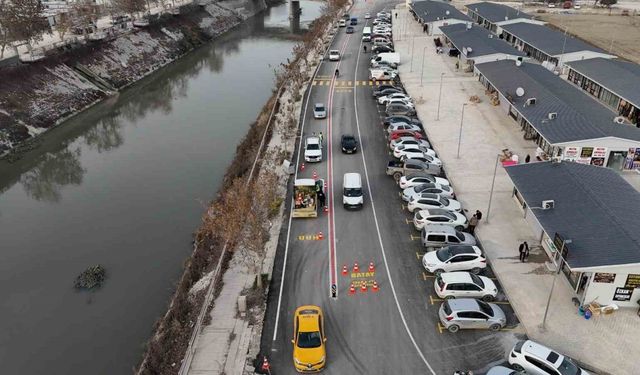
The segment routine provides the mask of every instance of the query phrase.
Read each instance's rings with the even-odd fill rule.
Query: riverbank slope
[[[0,124],[0,156],[6,156],[9,161],[19,158],[21,152],[37,147],[33,142],[36,137],[90,106],[112,95],[183,56],[187,53],[238,25],[249,16],[258,13],[266,7],[264,1],[245,0],[252,7],[243,7],[241,13],[233,7],[210,4],[203,7],[192,5],[182,7],[180,16],[162,15],[145,28],[135,28],[112,39],[89,43],[58,54],[42,61],[32,64],[0,68]]]

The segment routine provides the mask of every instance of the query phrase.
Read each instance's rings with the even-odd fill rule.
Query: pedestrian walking
[[[395,13],[395,17],[397,20],[398,14],[398,12]]]
[[[525,158],[525,163],[529,163],[530,161],[530,156],[528,153]]]
[[[323,136],[323,133],[321,132],[320,131],[318,136],[321,143],[323,143],[323,138],[324,140]]]
[[[519,246],[518,251],[519,249],[519,260],[522,262],[524,262],[524,257],[525,247],[524,243],[521,243]]]
[[[469,221],[468,225],[469,233],[473,235],[474,235],[476,226],[477,226],[478,222],[478,220],[476,214],[474,214]]]
[[[365,45],[363,45],[364,53],[368,52],[367,51],[367,46]]]
[[[519,245],[519,259],[521,262],[525,262],[528,255],[529,249],[528,245],[526,241],[525,241]]]
[[[335,77],[339,77],[339,69],[336,69],[335,72]]]
[[[478,221],[480,221],[482,219],[482,215],[483,215],[481,211],[477,210],[476,209],[475,215]]]

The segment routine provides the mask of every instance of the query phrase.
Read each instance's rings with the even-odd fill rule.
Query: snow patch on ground
[[[189,291],[189,294],[192,296],[196,295],[197,293],[206,289],[210,283],[211,280],[213,276],[213,271],[211,271],[204,276],[193,285]]]

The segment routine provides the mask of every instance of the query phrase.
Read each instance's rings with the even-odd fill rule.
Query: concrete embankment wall
[[[0,156],[8,154],[9,160],[19,157],[20,147],[35,137],[91,105],[112,95],[179,58],[195,48],[236,26],[249,16],[254,15],[265,8],[264,0],[243,0],[232,6],[221,6],[213,3],[203,7],[194,5],[182,7],[180,16],[165,15],[154,20],[149,27],[131,30],[112,39],[89,43],[32,64],[0,67]],[[242,14],[236,10],[235,5],[243,9]],[[244,8],[243,2],[251,5]]]

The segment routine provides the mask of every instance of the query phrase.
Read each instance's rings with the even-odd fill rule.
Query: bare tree
[[[250,213],[252,202],[250,195],[251,187],[245,185],[245,178],[236,178],[232,182],[228,189],[225,189],[224,193],[208,211],[205,215],[204,220],[204,226],[214,236],[219,238],[231,248],[238,242],[245,223],[245,217]]]
[[[6,30],[9,39],[13,41],[22,41],[26,42],[29,52],[32,53],[32,44],[42,40],[42,34],[50,29],[46,20],[42,15],[43,7],[39,0],[12,0],[4,2],[0,11],[0,22]]]
[[[96,22],[99,17],[99,7],[91,0],[78,0],[73,3],[71,12],[72,18],[71,22],[75,29],[81,29],[83,37],[86,37],[89,32],[93,32],[97,29]]]
[[[54,27],[55,31],[57,31],[60,37],[60,38],[64,43],[64,38],[66,34],[70,31],[73,25],[72,26],[71,14],[64,12],[66,13],[60,13],[57,21]]]

